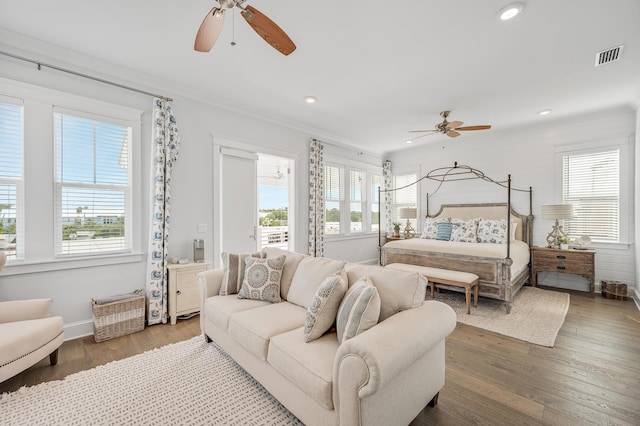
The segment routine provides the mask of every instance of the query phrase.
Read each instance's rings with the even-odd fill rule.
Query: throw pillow
[[[245,274],[241,289],[238,294],[238,298],[243,299],[261,300],[276,303],[281,302],[280,289],[280,283],[285,260],[285,256],[282,255],[274,258],[258,258],[248,257],[245,259],[246,267]]]
[[[507,232],[507,221],[504,219],[479,219],[477,231],[477,241],[480,243],[485,243],[506,244]]]
[[[336,320],[337,336],[339,344],[367,330],[377,324],[380,314],[380,298],[376,288],[371,282],[368,275],[359,279],[346,293],[339,307]]]
[[[245,259],[248,257],[265,258],[266,254],[261,252],[250,254],[235,254],[224,252],[221,254],[224,272],[219,294],[224,295],[237,294],[241,287],[244,278],[245,270]]]
[[[330,329],[336,319],[337,312],[341,301],[347,289],[347,282],[343,280],[339,274],[334,274],[327,277],[322,283],[316,292],[315,296],[307,310],[304,330],[305,342],[309,342],[322,336],[326,331]]]
[[[452,224],[448,222],[439,222],[441,223],[437,223],[437,227],[436,240],[445,241],[449,241],[451,237],[452,229]]]
[[[518,224],[518,222],[511,222],[511,241],[515,241],[516,239],[516,231]]]
[[[457,219],[451,219],[452,229],[450,241],[464,242],[468,242],[477,243],[477,229],[478,219],[471,219],[467,220]]]
[[[426,218],[425,221],[423,230],[420,238],[427,239],[437,239],[437,225],[440,223],[448,223],[450,218]]]

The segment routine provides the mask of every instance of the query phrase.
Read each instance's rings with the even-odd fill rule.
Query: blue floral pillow
[[[507,224],[506,219],[497,219],[493,220],[489,219],[481,219],[478,224],[477,234],[478,242],[483,243],[506,244],[507,240]]]
[[[477,243],[477,235],[478,219],[471,219],[467,220],[457,219],[451,219],[452,229],[450,241],[464,242],[468,242]]]

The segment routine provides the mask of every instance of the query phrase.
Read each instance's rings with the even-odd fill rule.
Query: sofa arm
[[[335,401],[339,404],[343,396],[339,392],[356,392],[359,399],[373,394],[422,357],[454,330],[456,325],[456,314],[448,305],[435,301],[426,301],[422,306],[397,313],[363,333],[341,344],[336,354],[333,377]]]
[[[224,270],[222,269],[211,269],[199,273],[197,279],[197,284],[200,297],[200,318],[201,328],[204,333],[204,327],[205,313],[204,304],[207,298],[218,295],[221,287]]]
[[[50,317],[53,300],[49,298],[44,298],[42,299],[36,299],[9,301],[0,302],[0,323],[4,323],[37,319]]]

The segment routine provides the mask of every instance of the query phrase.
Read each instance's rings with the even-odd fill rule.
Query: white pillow
[[[318,288],[326,277],[337,272],[341,272],[346,262],[324,258],[306,257],[300,261],[293,277],[287,297],[287,301],[305,308],[309,307],[315,295]]]
[[[324,280],[318,289],[314,298],[307,310],[304,330],[305,342],[309,342],[322,336],[335,322],[339,306],[347,290],[347,282],[338,274],[332,274]]]
[[[285,260],[285,256],[283,255],[273,258],[259,258],[249,257],[245,258],[246,268],[242,286],[238,294],[238,298],[243,299],[261,300],[276,303],[281,302],[280,289],[280,283]]]
[[[477,243],[477,235],[478,219],[471,219],[467,220],[457,219],[451,219],[452,229],[450,241],[464,242],[468,242]]]
[[[479,219],[477,230],[477,242],[483,243],[506,244],[507,232],[507,223],[506,219]]]
[[[377,324],[380,314],[380,298],[376,288],[370,281],[368,276],[364,276],[357,281],[346,293],[339,307],[336,320],[337,336],[339,344],[362,333]]]

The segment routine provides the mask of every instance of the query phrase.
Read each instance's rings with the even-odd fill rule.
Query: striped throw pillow
[[[265,258],[266,254],[261,252],[250,254],[235,254],[224,252],[221,254],[224,269],[222,282],[219,294],[222,295],[226,295],[237,294],[241,287],[244,278],[245,270],[245,259],[248,257]]]
[[[371,282],[368,276],[364,276],[357,281],[346,293],[340,305],[336,320],[338,342],[341,344],[347,340],[356,336],[374,326],[378,321],[380,313],[380,298],[376,288]]]

